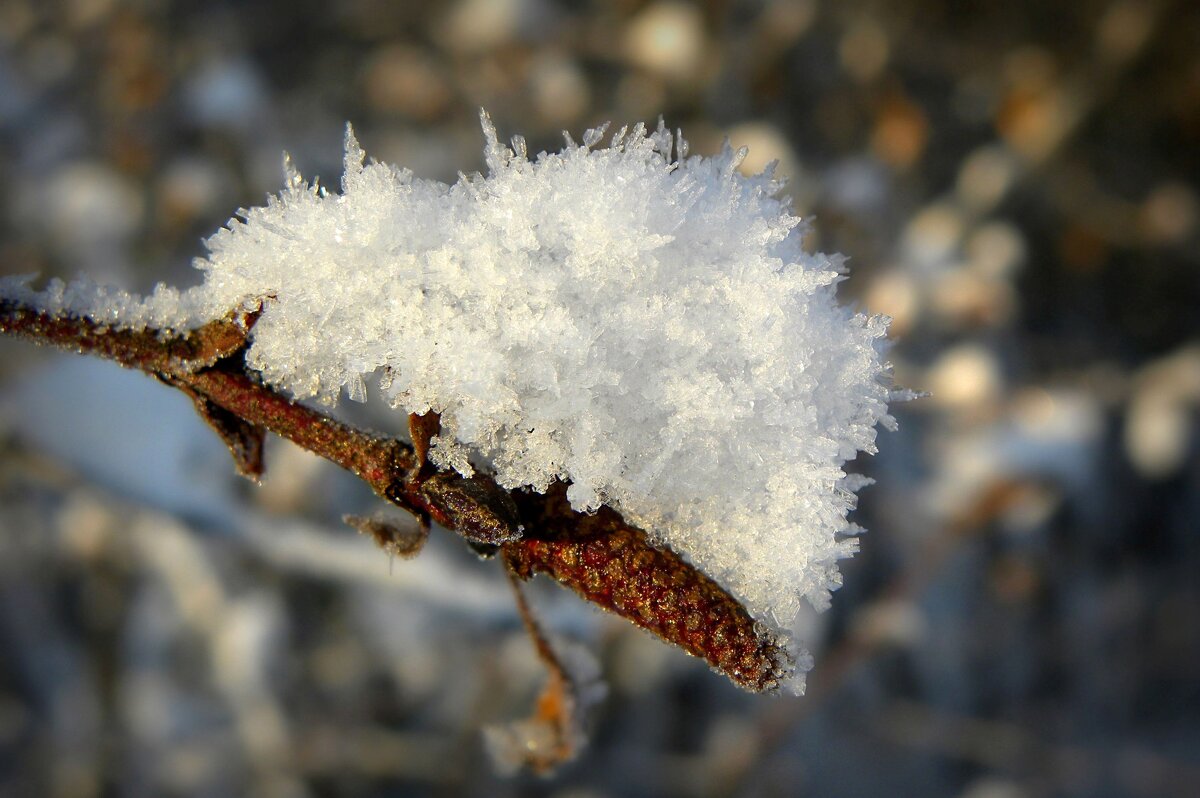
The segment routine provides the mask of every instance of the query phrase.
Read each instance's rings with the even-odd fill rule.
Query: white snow
[[[687,157],[686,142],[664,129],[623,128],[601,145],[604,129],[592,130],[557,153],[529,157],[520,137],[505,147],[484,115],[488,175],[461,176],[455,185],[417,179],[407,170],[369,162],[348,127],[341,193],[310,185],[287,163],[286,187],[264,207],[245,210],[209,239],[202,286],[180,293],[164,286],[145,299],[80,283],[54,286],[38,296],[40,304],[99,316],[115,324],[187,327],[268,296],[247,360],[272,384],[306,399],[366,398],[365,379],[379,372],[387,399],[403,412],[439,411],[443,428],[430,454],[440,464],[466,473],[485,465],[503,486],[543,489],[554,479],[569,480],[571,504],[583,512],[607,503],[716,578],[785,641],[803,598],[821,610],[841,580],[836,561],[856,551],[858,529],[846,519],[862,481],[842,469],[859,451],[874,452],[877,423],[892,424],[886,405],[891,393],[884,355],[886,318],[859,315],[835,301],[844,258],[803,251],[806,223],[791,214],[770,171],[748,178],[736,171],[744,152],[727,148],[715,158]],[[5,292],[33,293],[10,282]]]

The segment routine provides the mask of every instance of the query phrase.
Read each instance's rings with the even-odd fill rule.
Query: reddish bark
[[[564,484],[555,485],[545,494],[504,490],[484,474],[467,479],[455,473],[430,473],[408,443],[355,428],[290,399],[263,384],[240,357],[258,314],[236,313],[184,334],[114,328],[85,317],[53,314],[0,297],[0,331],[85,354],[99,356],[145,372],[191,396],[206,419],[230,446],[240,471],[254,477],[260,469],[261,430],[269,430],[353,472],[387,500],[423,519],[431,519],[487,550],[502,550],[504,559],[523,579],[543,572],[585,598],[701,658],[744,688],[757,691],[775,688],[790,666],[786,652],[754,622],[743,606],[718,585],[669,549],[653,547],[644,533],[607,507],[589,516],[570,509]],[[432,417],[421,443],[432,434]]]

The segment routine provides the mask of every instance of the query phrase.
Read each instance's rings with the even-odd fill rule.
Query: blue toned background
[[[281,186],[280,153],[336,187],[347,119],[371,155],[446,181],[482,167],[478,109],[486,106],[503,134],[525,134],[532,151],[557,148],[561,130],[664,118],[708,154],[725,138],[750,147],[749,170],[777,158],[798,212],[816,219],[811,246],[850,255],[844,298],[893,317],[897,383],[933,394],[897,409],[901,431],[881,434],[881,453],[856,465],[878,481],[863,493],[857,520],[869,530],[830,611],[816,620],[810,694],[801,700],[744,695],[696,662],[544,583],[532,595],[548,626],[594,651],[610,684],[585,753],[550,779],[495,776],[478,731],[526,713],[542,677],[499,572],[444,534],[416,561],[391,563],[338,521],[342,513],[374,510],[373,498],[349,477],[275,440],[261,488],[240,481],[185,399],[133,373],[0,339],[0,795],[667,796],[909,795],[995,797],[1193,795],[1200,781],[1200,57],[1200,8],[1187,2],[716,2],[490,2],[200,3],[2,0],[0,21],[0,274],[87,275],[133,288],[192,283],[201,238]],[[397,418],[357,416],[359,421],[395,430]]]

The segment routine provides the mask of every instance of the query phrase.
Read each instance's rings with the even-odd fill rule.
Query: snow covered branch
[[[162,285],[145,298],[79,281],[33,290],[26,280],[5,281],[5,330],[115,359],[183,390],[230,447],[243,473],[257,474],[263,430],[274,431],[355,472],[388,500],[496,552],[520,577],[542,572],[708,662],[742,686],[760,691],[782,685],[801,693],[809,658],[793,628],[803,602],[823,610],[842,580],[837,561],[856,552],[858,527],[847,518],[866,480],[843,469],[859,452],[874,452],[877,425],[892,426],[884,318],[859,314],[836,301],[845,258],[804,250],[806,223],[793,215],[771,170],[748,178],[737,171],[745,153],[728,146],[716,158],[689,157],[685,140],[664,128],[592,129],[557,153],[530,156],[523,138],[504,145],[484,114],[486,175],[464,175],[453,185],[418,179],[406,170],[368,161],[349,127],[340,194],[306,181],[285,157],[286,188],[263,207],[244,210],[207,241],[203,284],[183,292]],[[289,399],[369,401],[371,395],[408,415],[415,447],[359,431]],[[370,534],[393,551],[412,548],[373,527]]]
[[[267,386],[243,361],[247,338],[258,317],[258,312],[234,312],[189,332],[174,334],[151,328],[123,329],[67,313],[48,311],[0,294],[0,332],[106,359],[141,370],[191,397],[201,414],[230,447],[240,472],[255,478],[262,472],[261,441],[264,431],[271,431],[355,473],[383,498],[426,521],[431,520],[479,545],[497,547],[508,567],[524,579],[543,572],[591,602],[612,611],[706,661],[741,686],[755,691],[775,688],[788,671],[788,656],[769,635],[764,635],[743,607],[717,584],[670,551],[651,546],[644,533],[607,508],[590,516],[570,509],[563,485],[542,494],[502,489],[488,476],[463,477],[455,473],[422,470],[413,447],[404,441],[359,430],[294,401]]]

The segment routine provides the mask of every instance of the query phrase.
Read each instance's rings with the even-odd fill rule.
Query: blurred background
[[[487,107],[503,135],[524,134],[535,152],[598,123],[666,120],[706,155],[727,139],[750,148],[750,171],[777,158],[798,212],[816,219],[811,245],[851,257],[844,299],[892,317],[896,382],[932,395],[896,409],[902,427],[854,467],[879,481],[863,492],[857,521],[870,529],[831,610],[816,621],[808,697],[744,695],[695,661],[547,583],[535,583],[531,599],[556,635],[581,642],[599,659],[610,693],[593,715],[590,748],[551,778],[496,775],[479,730],[523,716],[543,679],[499,569],[443,534],[416,561],[392,563],[338,519],[377,507],[366,489],[335,469],[274,440],[263,486],[242,483],[185,398],[119,368],[0,339],[0,795],[660,796],[922,795],[998,798],[1200,795],[1200,11],[1197,3],[1130,0],[964,2],[843,0],[839,2],[476,0],[443,3],[0,0],[0,274],[77,275],[145,290],[159,280],[189,286],[202,238],[282,185],[280,152],[336,188],[347,119],[370,155],[443,181],[483,167],[477,109]],[[358,418],[394,431],[398,418]]]

